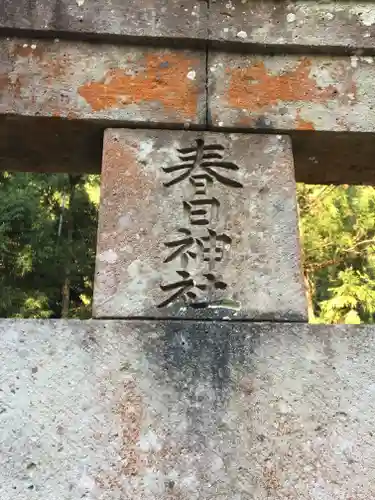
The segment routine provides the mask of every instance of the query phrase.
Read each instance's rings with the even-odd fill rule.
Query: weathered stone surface
[[[10,39],[0,42],[0,113],[31,116],[54,116],[66,118],[112,120],[129,123],[154,122],[168,124],[205,123],[205,54],[200,52],[84,43]]]
[[[305,300],[301,279],[297,234],[295,188],[290,142],[287,137],[186,132],[121,130],[117,129],[105,132],[94,305],[94,317],[139,317],[260,318],[305,319]]]
[[[132,38],[138,37],[203,39],[207,39],[207,2],[200,0],[155,0],[151,2],[147,0],[104,0],[99,2],[95,0],[33,0],[3,0],[0,4],[0,28],[27,30],[68,32],[73,34],[103,36],[119,35]]]
[[[372,57],[277,56],[249,56],[220,53],[211,53],[209,61],[209,108],[212,124],[216,126],[284,130],[346,131],[375,132],[375,92],[373,82],[375,78],[375,65]]]
[[[286,500],[346,499],[367,500],[375,497],[374,457],[375,367],[375,328],[263,324],[171,322],[66,322],[0,321],[0,475],[0,496],[2,500],[77,500],[84,497],[90,500]]]
[[[337,0],[338,1],[286,0],[247,0],[243,1],[233,0],[226,2],[219,0],[211,0],[210,5],[210,38],[215,41],[236,42],[246,46],[246,44],[264,44],[282,48],[286,46],[291,50],[301,47],[314,47],[326,51],[336,47],[346,51],[361,48],[375,48],[375,1],[358,2]]]
[[[206,40],[210,31],[210,40],[245,44],[265,44],[290,48],[301,47],[337,47],[346,50],[362,48],[375,48],[375,2],[326,1],[274,0],[261,1],[255,0],[223,2],[219,0],[211,1],[208,17],[208,2],[201,0],[158,0],[151,2],[144,0],[104,0],[99,3],[95,0],[39,0],[31,2],[27,0],[3,0],[0,5],[0,29],[29,30],[67,33],[78,36],[112,37],[120,35],[132,40],[141,37],[150,37],[154,39],[165,39]]]

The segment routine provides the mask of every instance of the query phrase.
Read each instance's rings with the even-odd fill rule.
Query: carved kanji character
[[[203,245],[203,260],[207,262],[220,262],[223,260],[225,247],[231,244],[232,240],[229,236],[224,233],[220,234],[213,230],[208,229],[208,235],[201,238]]]
[[[203,261],[212,263],[223,261],[225,247],[231,244],[232,240],[226,233],[218,234],[215,230],[208,229],[206,234],[194,236],[191,229],[181,228],[177,231],[182,234],[183,238],[179,238],[163,243],[167,248],[173,249],[163,262],[167,263],[180,257],[182,267],[186,268],[189,258],[195,260],[199,254]]]
[[[171,291],[178,290],[156,307],[160,308],[165,307],[180,298],[187,299],[187,298],[194,299],[196,298],[196,294],[191,291],[195,286],[195,282],[188,271],[181,270],[176,272],[182,279],[173,283],[165,285],[160,285],[161,290],[166,292]]]
[[[195,225],[207,225],[218,217],[218,211],[220,204],[218,200],[214,197],[210,198],[196,198],[188,202],[184,201],[183,206],[185,211],[188,215],[190,224]]]
[[[181,163],[173,166],[163,168],[163,172],[170,173],[179,172],[179,174],[171,180],[163,184],[168,187],[178,183],[188,178],[191,180],[198,179],[203,179],[202,174],[212,181],[216,180],[227,186],[238,188],[243,186],[241,183],[223,174],[222,172],[229,171],[235,172],[239,170],[238,166],[231,162],[224,161],[223,156],[224,146],[217,144],[205,145],[203,139],[196,139],[196,147],[177,149]]]
[[[194,251],[194,247],[196,243],[195,239],[194,239],[190,230],[185,228],[181,228],[177,230],[184,235],[184,237],[170,241],[163,244],[168,248],[173,249],[173,250],[163,262],[167,263],[179,257],[181,258],[181,263],[184,268],[187,265],[189,258],[194,259],[197,257],[197,252]]]
[[[206,273],[202,275],[206,281],[197,283],[191,276],[190,272],[183,270],[177,272],[182,279],[173,283],[165,285],[160,285],[161,291],[169,291],[178,290],[157,306],[159,308],[165,307],[179,299],[183,300],[193,307],[207,307],[210,302],[210,296],[213,291],[218,290],[224,290],[227,288],[227,284],[217,279],[213,273]],[[202,296],[202,292],[204,292],[204,299],[198,301],[197,299]]]

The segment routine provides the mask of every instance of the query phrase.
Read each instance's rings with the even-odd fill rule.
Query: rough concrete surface
[[[260,324],[172,322],[22,321],[2,320],[0,324],[0,499],[5,500],[194,500],[369,500],[375,497],[374,432],[375,392],[375,329],[356,327]]]
[[[216,41],[241,43],[244,50],[249,44],[249,50],[254,49],[253,44],[266,45],[293,50],[299,47],[311,47],[318,48],[324,51],[333,48],[339,48],[345,51],[362,48],[374,49],[375,45],[375,1],[358,2],[348,1],[276,0],[229,0],[225,3],[221,0],[211,0],[210,5],[210,39]]]
[[[4,39],[0,43],[0,113],[31,116],[52,116],[65,118],[115,120],[128,123],[151,122],[170,124],[196,124],[205,122],[205,53],[180,50],[94,44],[86,42],[76,42],[36,40]]]
[[[301,277],[297,232],[295,186],[290,139],[280,136],[224,134],[187,132],[113,129],[106,131],[103,148],[103,161],[94,301],[94,317],[131,317],[244,318],[302,320],[306,317],[305,300]]]
[[[102,36],[120,35],[134,39],[140,37],[206,39],[208,30],[207,21],[207,2],[203,0],[144,0],[103,0],[99,2],[95,0],[35,0],[3,0],[0,4],[0,28],[10,28],[16,30],[36,30],[44,32],[53,31]]]
[[[375,94],[373,82],[375,78],[375,59],[371,57],[343,57],[282,55],[272,56],[248,56],[217,52],[209,56],[209,108],[212,124],[216,126],[284,130],[346,131],[357,132],[375,132]]]

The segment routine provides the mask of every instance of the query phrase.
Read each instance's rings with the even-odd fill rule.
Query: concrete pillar
[[[374,453],[375,373],[375,328],[368,327],[267,323],[163,321],[0,321],[0,496],[1,500],[210,500],[285,500],[345,499],[368,500],[375,497]]]

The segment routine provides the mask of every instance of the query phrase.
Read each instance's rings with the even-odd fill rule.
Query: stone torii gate
[[[375,128],[375,2],[272,0],[1,0],[0,7],[0,169],[52,172],[102,172],[102,181],[93,321],[0,321],[0,499],[5,500],[264,500],[368,500],[375,497],[375,329],[370,327],[308,325],[297,234],[295,182],[374,184]]]

